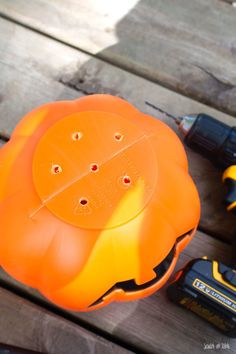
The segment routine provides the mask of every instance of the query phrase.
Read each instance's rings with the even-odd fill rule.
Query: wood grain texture
[[[51,101],[77,98],[86,93],[98,92],[109,93],[122,96],[144,112],[158,117],[176,130],[176,127],[172,121],[151,109],[144,104],[145,99],[155,103],[174,114],[179,115],[189,113],[206,112],[229,124],[234,124],[234,118],[189,99],[139,77],[117,68],[64,45],[4,20],[0,20],[0,32],[5,34],[1,36],[0,49],[0,68],[1,72],[0,89],[0,94],[2,98],[0,105],[0,131],[11,132],[23,115],[37,106]],[[224,239],[229,239],[234,236],[234,229],[235,221],[234,217],[225,211],[222,203],[224,192],[221,182],[221,174],[206,159],[187,149],[190,165],[190,172],[197,185],[200,194],[202,207],[201,227],[208,232],[215,234]]]
[[[189,353],[196,354],[203,353],[204,343],[229,343],[230,349],[226,353],[235,353],[236,349],[236,340],[227,338],[192,313],[186,311],[169,302],[165,293],[165,287],[151,297],[136,301],[125,303],[114,303],[100,310],[94,311],[90,313],[80,313],[70,312],[71,320],[76,320],[80,319],[89,325],[113,335],[118,340],[123,340],[146,353],[170,354],[183,353]],[[228,262],[230,249],[227,245],[208,236],[202,233],[198,232],[194,239],[181,255],[176,269],[180,269],[190,259],[206,255],[210,258]],[[45,299],[34,290],[20,284],[1,271],[0,276],[1,282],[22,290],[29,296],[37,299],[45,305]],[[40,337],[35,328],[35,333],[36,339]],[[224,349],[216,352],[219,353],[225,353]],[[46,335],[47,329],[42,332]],[[25,313],[25,308],[21,310]],[[38,321],[37,315],[35,321]]]
[[[13,1],[1,0],[0,7],[1,13],[33,28],[86,51],[128,70],[174,90],[232,114],[236,116],[236,41],[235,37],[236,29],[236,9],[219,0],[199,0],[195,1],[183,0],[129,0],[121,2],[113,2],[106,0],[58,0],[51,2],[44,0],[37,0],[33,2],[25,0],[17,0]]]
[[[131,352],[84,329],[60,317],[55,315],[4,289],[0,288],[0,306],[1,310],[0,323],[0,342],[7,344],[50,354],[86,354],[90,353],[107,354],[115,353],[120,354],[132,353]],[[8,351],[3,353],[8,353]]]
[[[65,99],[72,99],[86,93],[97,92],[113,93],[124,97],[146,112],[155,113],[144,105],[145,98],[176,114],[204,111],[232,124],[233,119],[228,116],[181,96],[139,77],[59,43],[6,21],[0,21],[0,33],[4,33],[0,45],[1,90],[0,117],[0,128],[10,133],[23,114],[38,105],[52,100]],[[149,298],[129,303],[113,304],[101,310],[90,313],[70,313],[71,320],[80,320],[94,328],[105,331],[118,340],[122,340],[147,353],[203,353],[204,343],[229,343],[231,349],[226,352],[233,354],[236,350],[236,341],[223,336],[200,319],[168,302],[165,295],[165,288]],[[51,353],[65,353],[64,344],[68,345],[70,354],[82,346],[82,353],[92,352],[101,353],[119,352],[120,348],[109,343],[74,325],[21,299],[19,304],[16,296],[0,289],[0,304],[1,308],[0,325],[0,342],[3,329],[14,336],[12,344],[25,346],[27,340],[31,349],[46,350]],[[223,237],[230,237],[234,219],[229,218],[220,205],[221,193],[220,176],[208,162],[190,151],[190,169],[199,188],[203,203],[201,226]],[[227,261],[230,250],[229,246],[202,233],[198,232],[194,240],[182,254],[177,268],[181,267],[187,260],[206,254],[210,257]],[[37,292],[16,282],[1,270],[1,282],[22,291],[28,296],[44,304],[47,304]],[[24,337],[21,330],[12,331],[18,325],[25,328]],[[176,128],[162,116],[159,118]],[[219,349],[216,353],[226,353]],[[2,301],[2,293],[6,295]],[[64,334],[68,335],[64,341]]]

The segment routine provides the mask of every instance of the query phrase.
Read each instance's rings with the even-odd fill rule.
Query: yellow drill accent
[[[218,268],[218,263],[215,261],[213,261],[213,275],[214,279],[223,284],[229,288],[234,291],[236,291],[236,287],[226,282],[223,278],[221,273],[219,273]]]
[[[236,181],[236,165],[233,165],[229,167],[224,171],[222,178],[223,180],[223,182],[228,178],[232,179]]]

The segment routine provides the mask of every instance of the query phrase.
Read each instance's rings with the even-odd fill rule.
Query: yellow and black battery
[[[167,294],[170,300],[191,311],[209,322],[223,333],[231,337],[236,337],[236,270],[216,261],[208,260],[205,256],[204,258],[191,260],[184,268],[177,273],[174,280],[169,286],[167,290]]]

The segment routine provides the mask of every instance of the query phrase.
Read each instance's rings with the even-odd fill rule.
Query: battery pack
[[[193,312],[204,319],[209,322],[215,327],[226,335],[236,338],[236,271],[219,262],[209,260],[205,258],[199,259],[195,259],[191,261],[181,270],[177,273],[174,280],[167,289],[167,294],[170,300],[179,305]]]

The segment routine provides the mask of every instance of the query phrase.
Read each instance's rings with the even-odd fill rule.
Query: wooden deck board
[[[202,112],[208,113],[230,124],[234,124],[234,118],[217,111],[141,78],[92,57],[48,38],[5,20],[0,20],[0,32],[5,34],[1,37],[0,50],[0,68],[1,72],[0,91],[1,96],[0,111],[0,129],[10,133],[22,116],[37,106],[53,100],[75,99],[87,92],[106,92],[121,95],[143,111],[159,117],[176,130],[174,123],[169,119],[157,113],[145,105],[145,99],[155,103],[176,115],[187,113]],[[187,149],[190,165],[190,171],[199,189],[202,205],[201,227],[211,233],[216,234],[223,239],[230,239],[234,234],[233,226],[235,222],[234,217],[225,211],[222,205],[224,191],[221,182],[221,175],[207,160]]]
[[[195,315],[182,309],[171,303],[166,299],[165,288],[151,296],[142,300],[125,303],[114,303],[102,309],[88,313],[82,313],[70,312],[72,318],[79,319],[92,326],[107,332],[112,335],[118,340],[126,341],[126,343],[147,353],[169,354],[186,353],[198,354],[204,351],[204,343],[229,343],[230,347],[227,353],[235,353],[236,349],[236,340],[228,338],[217,331]],[[230,247],[222,242],[217,240],[202,233],[198,232],[193,240],[181,255],[176,269],[180,269],[190,259],[207,255],[212,258],[227,262],[229,259]],[[5,272],[1,271],[0,276],[1,282],[22,290],[28,295],[41,300],[43,305],[45,301],[40,294],[30,288],[18,283],[7,275]],[[219,353],[225,353],[223,349],[216,352]]]
[[[120,354],[132,353],[131,352],[82,328],[27,301],[0,287],[0,307],[1,311],[0,320],[0,342],[6,344],[18,346],[22,348],[33,350],[45,353],[56,354],[69,354],[88,353],[109,354],[113,353]],[[6,350],[4,353],[9,353]]]
[[[144,104],[145,99],[155,103],[177,115],[202,111],[213,115],[230,124],[235,123],[233,118],[151,82],[140,75],[149,78],[149,73],[145,71],[145,67],[138,57],[126,58],[112,42],[112,55],[106,53],[107,49],[98,55],[104,58],[127,68],[134,68],[137,75],[132,74],[125,70],[120,69],[88,54],[6,20],[0,20],[0,33],[4,33],[0,40],[0,129],[10,133],[22,116],[30,110],[39,105],[50,101],[76,98],[87,93],[96,92],[112,93],[123,97],[133,103],[140,109],[154,115],[159,116]],[[76,344],[80,341],[85,343],[84,352],[113,352],[113,345],[73,323],[81,321],[92,329],[103,331],[117,340],[147,353],[161,353],[165,354],[186,353],[198,354],[204,351],[204,343],[229,343],[230,347],[227,353],[236,353],[236,341],[222,335],[199,318],[179,308],[167,300],[164,288],[149,298],[127,303],[115,303],[103,309],[89,313],[71,313],[58,309],[51,305],[34,290],[20,284],[1,271],[0,276],[1,283],[17,291],[22,291],[21,295],[32,299],[62,316],[69,317],[69,322],[22,299],[18,308],[18,297],[0,289],[0,309],[7,307],[0,320],[0,340],[5,341],[5,335],[14,321],[27,322],[27,310],[30,316],[29,325],[29,334],[34,340],[27,342],[30,349],[47,350],[51,353],[69,353],[61,343],[61,327],[68,335],[66,345]],[[31,2],[31,8],[25,0],[10,2],[1,0],[0,9],[17,20],[45,32],[45,23],[49,23],[49,8],[53,12],[51,27],[47,26],[48,33],[59,39],[79,47],[83,43],[93,43],[103,48],[103,41],[114,39],[112,19],[115,14],[111,7],[111,12],[106,15],[107,22],[103,19],[98,19],[97,13],[104,11],[100,5],[95,6],[94,0],[72,2],[60,0],[53,2],[39,1]],[[211,233],[227,240],[234,235],[233,226],[236,220],[224,211],[221,203],[223,192],[219,173],[204,159],[191,151],[187,150],[190,161],[190,171],[199,189],[202,202],[202,210],[201,227]],[[190,259],[205,255],[224,261],[229,260],[230,246],[199,231],[193,241],[181,255],[177,269]],[[78,15],[82,22],[80,29],[80,39],[76,34],[69,40],[67,24],[62,12],[72,14],[72,22],[77,23]],[[147,15],[144,0],[139,2],[140,8],[136,8],[130,15],[140,27]],[[228,23],[223,36],[218,38],[214,31],[210,32],[211,36],[207,53],[214,47],[212,43],[222,52],[221,45],[225,44],[228,28]],[[20,330],[9,339],[9,343],[22,346],[26,341]],[[204,4],[214,3],[216,7],[214,19],[219,15],[218,0],[206,0]],[[91,22],[95,18],[94,27],[98,25],[98,34],[91,29],[87,18],[88,14]],[[104,35],[104,28],[99,28],[99,20],[105,22],[108,36]],[[171,76],[174,80],[176,90],[184,92],[176,78]],[[176,129],[172,122],[160,115],[161,119]],[[234,63],[227,72],[231,81]],[[224,9],[223,18],[232,18]],[[223,60],[227,61],[228,49],[224,53]],[[124,349],[114,345],[114,352]],[[214,30],[215,20],[209,24]],[[127,0],[126,4],[130,5],[135,1]],[[225,110],[232,111],[232,106],[230,101],[230,110],[222,106]],[[217,65],[217,75],[222,73]],[[9,322],[4,322],[4,317],[9,317]],[[48,335],[45,325],[49,322]],[[217,350],[217,353],[225,353],[225,350]],[[143,9],[145,16],[139,17]],[[44,15],[44,22],[40,19],[40,15]],[[81,48],[93,53],[92,49]],[[188,12],[193,5],[187,5]],[[43,332],[42,341],[38,336]],[[162,22],[156,26],[162,28]],[[145,2],[149,5],[155,1]],[[76,14],[79,5],[80,13]],[[88,39],[89,30],[92,36]],[[123,64],[124,56],[127,63]],[[202,0],[196,2],[203,4]],[[165,37],[163,32],[160,37]],[[36,318],[34,323],[32,317]]]
[[[168,0],[129,0],[116,3],[104,0],[75,1],[71,0],[59,0],[51,2],[44,0],[38,0],[31,2],[24,0],[9,1],[1,0],[0,11],[5,15],[67,43],[129,70],[153,81],[225,111],[236,115],[236,42],[235,38],[236,28],[236,9],[224,2],[217,0],[180,0],[176,1]]]

